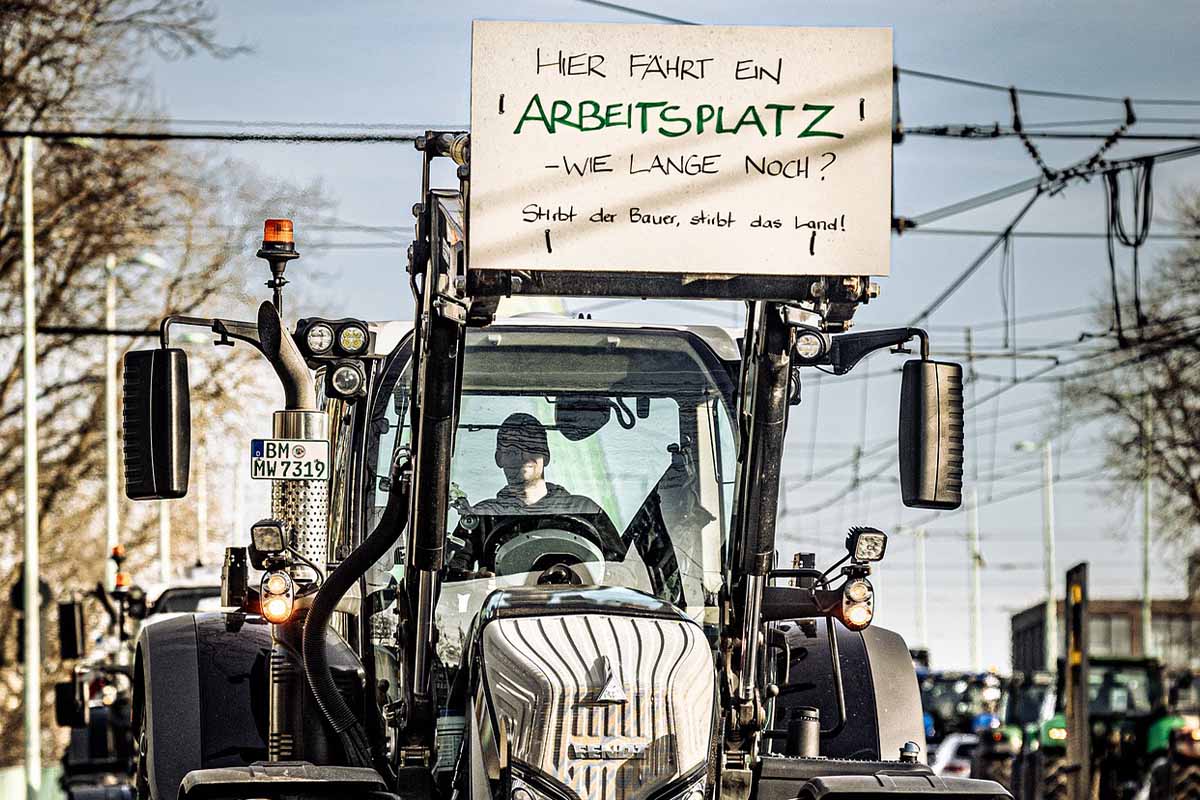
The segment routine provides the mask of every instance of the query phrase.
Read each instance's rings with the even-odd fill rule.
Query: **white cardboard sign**
[[[784,275],[886,275],[889,269],[891,208],[892,33],[890,29],[786,28],[500,22],[475,21],[472,42],[470,267],[483,269]]]

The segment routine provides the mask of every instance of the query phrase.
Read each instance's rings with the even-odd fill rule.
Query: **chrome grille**
[[[554,781],[580,800],[632,800],[647,796],[698,769],[707,761],[714,714],[714,671],[711,651],[701,629],[691,621],[595,614],[501,618],[484,627],[484,661],[490,698],[498,719],[510,737],[509,758],[527,773]],[[605,687],[606,666],[624,694],[625,702],[598,702]]]

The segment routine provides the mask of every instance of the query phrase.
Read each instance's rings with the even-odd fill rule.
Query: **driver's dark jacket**
[[[572,515],[579,514],[594,515],[603,513],[598,504],[586,497],[572,494],[560,485],[546,482],[547,493],[536,502],[528,504],[523,501],[523,490],[506,486],[500,490],[495,498],[484,500],[471,507],[471,514],[461,517],[458,526],[450,538],[450,566],[451,572],[468,572],[474,569],[477,558],[484,552],[494,519],[519,515]],[[475,524],[471,526],[468,517],[474,517]]]

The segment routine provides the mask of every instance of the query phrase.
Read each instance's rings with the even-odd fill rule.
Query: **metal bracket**
[[[879,349],[892,346],[894,352],[910,352],[903,349],[903,345],[915,336],[921,340],[920,351],[922,360],[928,360],[929,356],[928,336],[923,329],[905,327],[841,335],[833,338],[828,353],[816,364],[830,364],[835,375],[847,374],[865,356]]]

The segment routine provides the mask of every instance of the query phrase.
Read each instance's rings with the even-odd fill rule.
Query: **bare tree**
[[[235,265],[249,249],[253,225],[264,217],[310,210],[320,205],[317,193],[267,181],[242,164],[217,160],[161,142],[79,141],[40,145],[34,166],[38,325],[102,325],[107,257],[126,265],[145,248],[167,257],[168,271],[129,266],[118,271],[119,327],[147,328],[166,313],[211,314],[245,300],[246,279]],[[143,101],[148,86],[140,76],[147,57],[230,56],[240,51],[217,42],[213,25],[215,14],[208,0],[20,0],[0,3],[0,128],[65,130],[117,126],[153,115]],[[46,335],[38,343],[41,530],[43,576],[56,591],[94,584],[103,574],[104,378],[103,339]],[[0,597],[6,598],[18,571],[22,537],[22,386],[20,337],[10,328],[0,330]],[[22,245],[20,141],[0,139],[0,319],[15,323],[20,317]],[[239,418],[225,385],[244,382],[249,353],[240,358],[201,359],[194,370],[194,407],[209,420],[212,440],[231,436]],[[12,658],[14,612],[0,604],[0,655],[8,654],[0,668],[0,748],[0,766],[21,758],[21,670]],[[134,572],[153,559],[151,509],[122,502],[122,533]],[[61,668],[52,640],[45,656],[45,686]],[[47,691],[44,703],[44,752],[55,752]],[[176,510],[176,526],[189,524],[187,506]]]
[[[1074,424],[1100,424],[1106,448],[1106,466],[1112,471],[1126,507],[1136,506],[1147,473],[1154,483],[1154,529],[1160,540],[1185,552],[1196,546],[1196,532],[1200,527],[1200,243],[1191,242],[1175,248],[1160,261],[1142,289],[1145,324],[1129,334],[1129,345],[1091,362],[1064,385],[1064,397]],[[1200,191],[1177,197],[1174,216],[1180,229],[1190,233],[1200,230]],[[1132,309],[1124,310],[1128,319],[1133,317]]]

